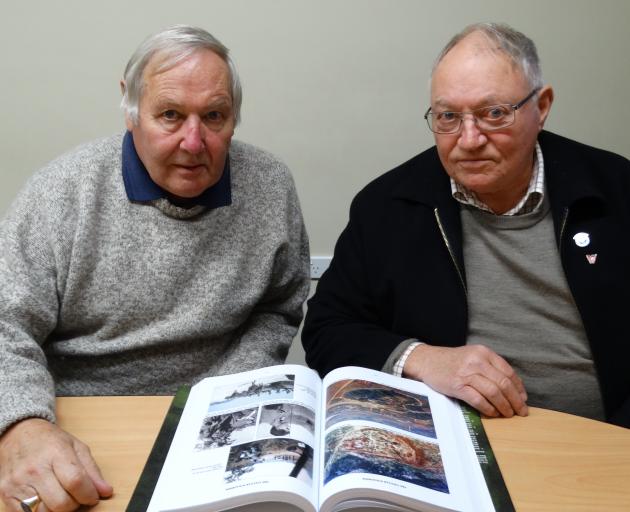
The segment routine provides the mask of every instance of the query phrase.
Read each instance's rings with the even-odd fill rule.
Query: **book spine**
[[[515,512],[515,509],[501,473],[499,466],[482,423],[479,412],[468,405],[460,402],[460,406],[463,412],[464,418],[475,452],[489,491],[496,512]]]
[[[126,509],[126,512],[145,512],[148,507],[169,449],[186,403],[191,389],[189,386],[184,386],[178,390],[170,406],[161,428],[157,436],[149,456],[131,499]]]

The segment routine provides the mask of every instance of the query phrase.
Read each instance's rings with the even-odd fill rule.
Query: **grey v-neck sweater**
[[[484,344],[505,358],[523,380],[529,397],[528,404],[602,420],[604,416],[601,394],[588,341],[581,320],[564,275],[555,239],[549,204],[545,201],[537,211],[522,216],[498,216],[470,207],[462,207],[462,218],[469,312],[469,329],[468,344]]]

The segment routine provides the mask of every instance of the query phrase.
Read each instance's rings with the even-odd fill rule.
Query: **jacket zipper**
[[[463,278],[463,274],[456,260],[451,246],[449,242],[444,229],[439,215],[438,208],[434,208],[434,214],[440,231],[444,242],[451,257],[451,259],[459,276],[460,282],[462,285],[464,293],[467,299],[467,289]]]
[[[560,256],[562,253],[562,248],[564,236],[564,233],[569,212],[569,207],[565,207],[562,220],[559,239],[559,250]]]

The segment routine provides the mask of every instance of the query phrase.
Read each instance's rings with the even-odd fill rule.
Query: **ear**
[[[545,122],[550,112],[551,106],[553,102],[554,98],[554,93],[552,87],[548,85],[542,87],[537,96],[537,104],[539,112],[539,130],[542,130]]]
[[[131,132],[134,125],[133,121],[131,120],[126,111],[125,112],[125,123],[127,130]],[[121,93],[124,97],[126,90],[126,83],[125,81],[121,79],[119,83],[121,91]]]

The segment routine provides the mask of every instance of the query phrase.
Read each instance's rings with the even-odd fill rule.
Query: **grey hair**
[[[144,84],[144,72],[152,58],[159,54],[162,61],[156,70],[159,72],[166,71],[199,50],[205,49],[213,52],[220,57],[227,65],[229,70],[233,112],[236,125],[240,120],[240,112],[242,101],[242,90],[240,80],[235,65],[230,57],[228,48],[208,32],[200,28],[184,25],[175,25],[149,37],[141,43],[128,62],[123,75],[125,84],[121,107],[133,122],[137,125],[139,114],[139,103],[142,95]]]
[[[506,24],[489,22],[469,25],[451,39],[442,50],[434,62],[432,75],[439,64],[448,52],[462,40],[469,35],[475,32],[480,32],[498,46],[498,50],[503,51],[521,70],[532,88],[543,87],[542,72],[536,46],[530,38]]]

